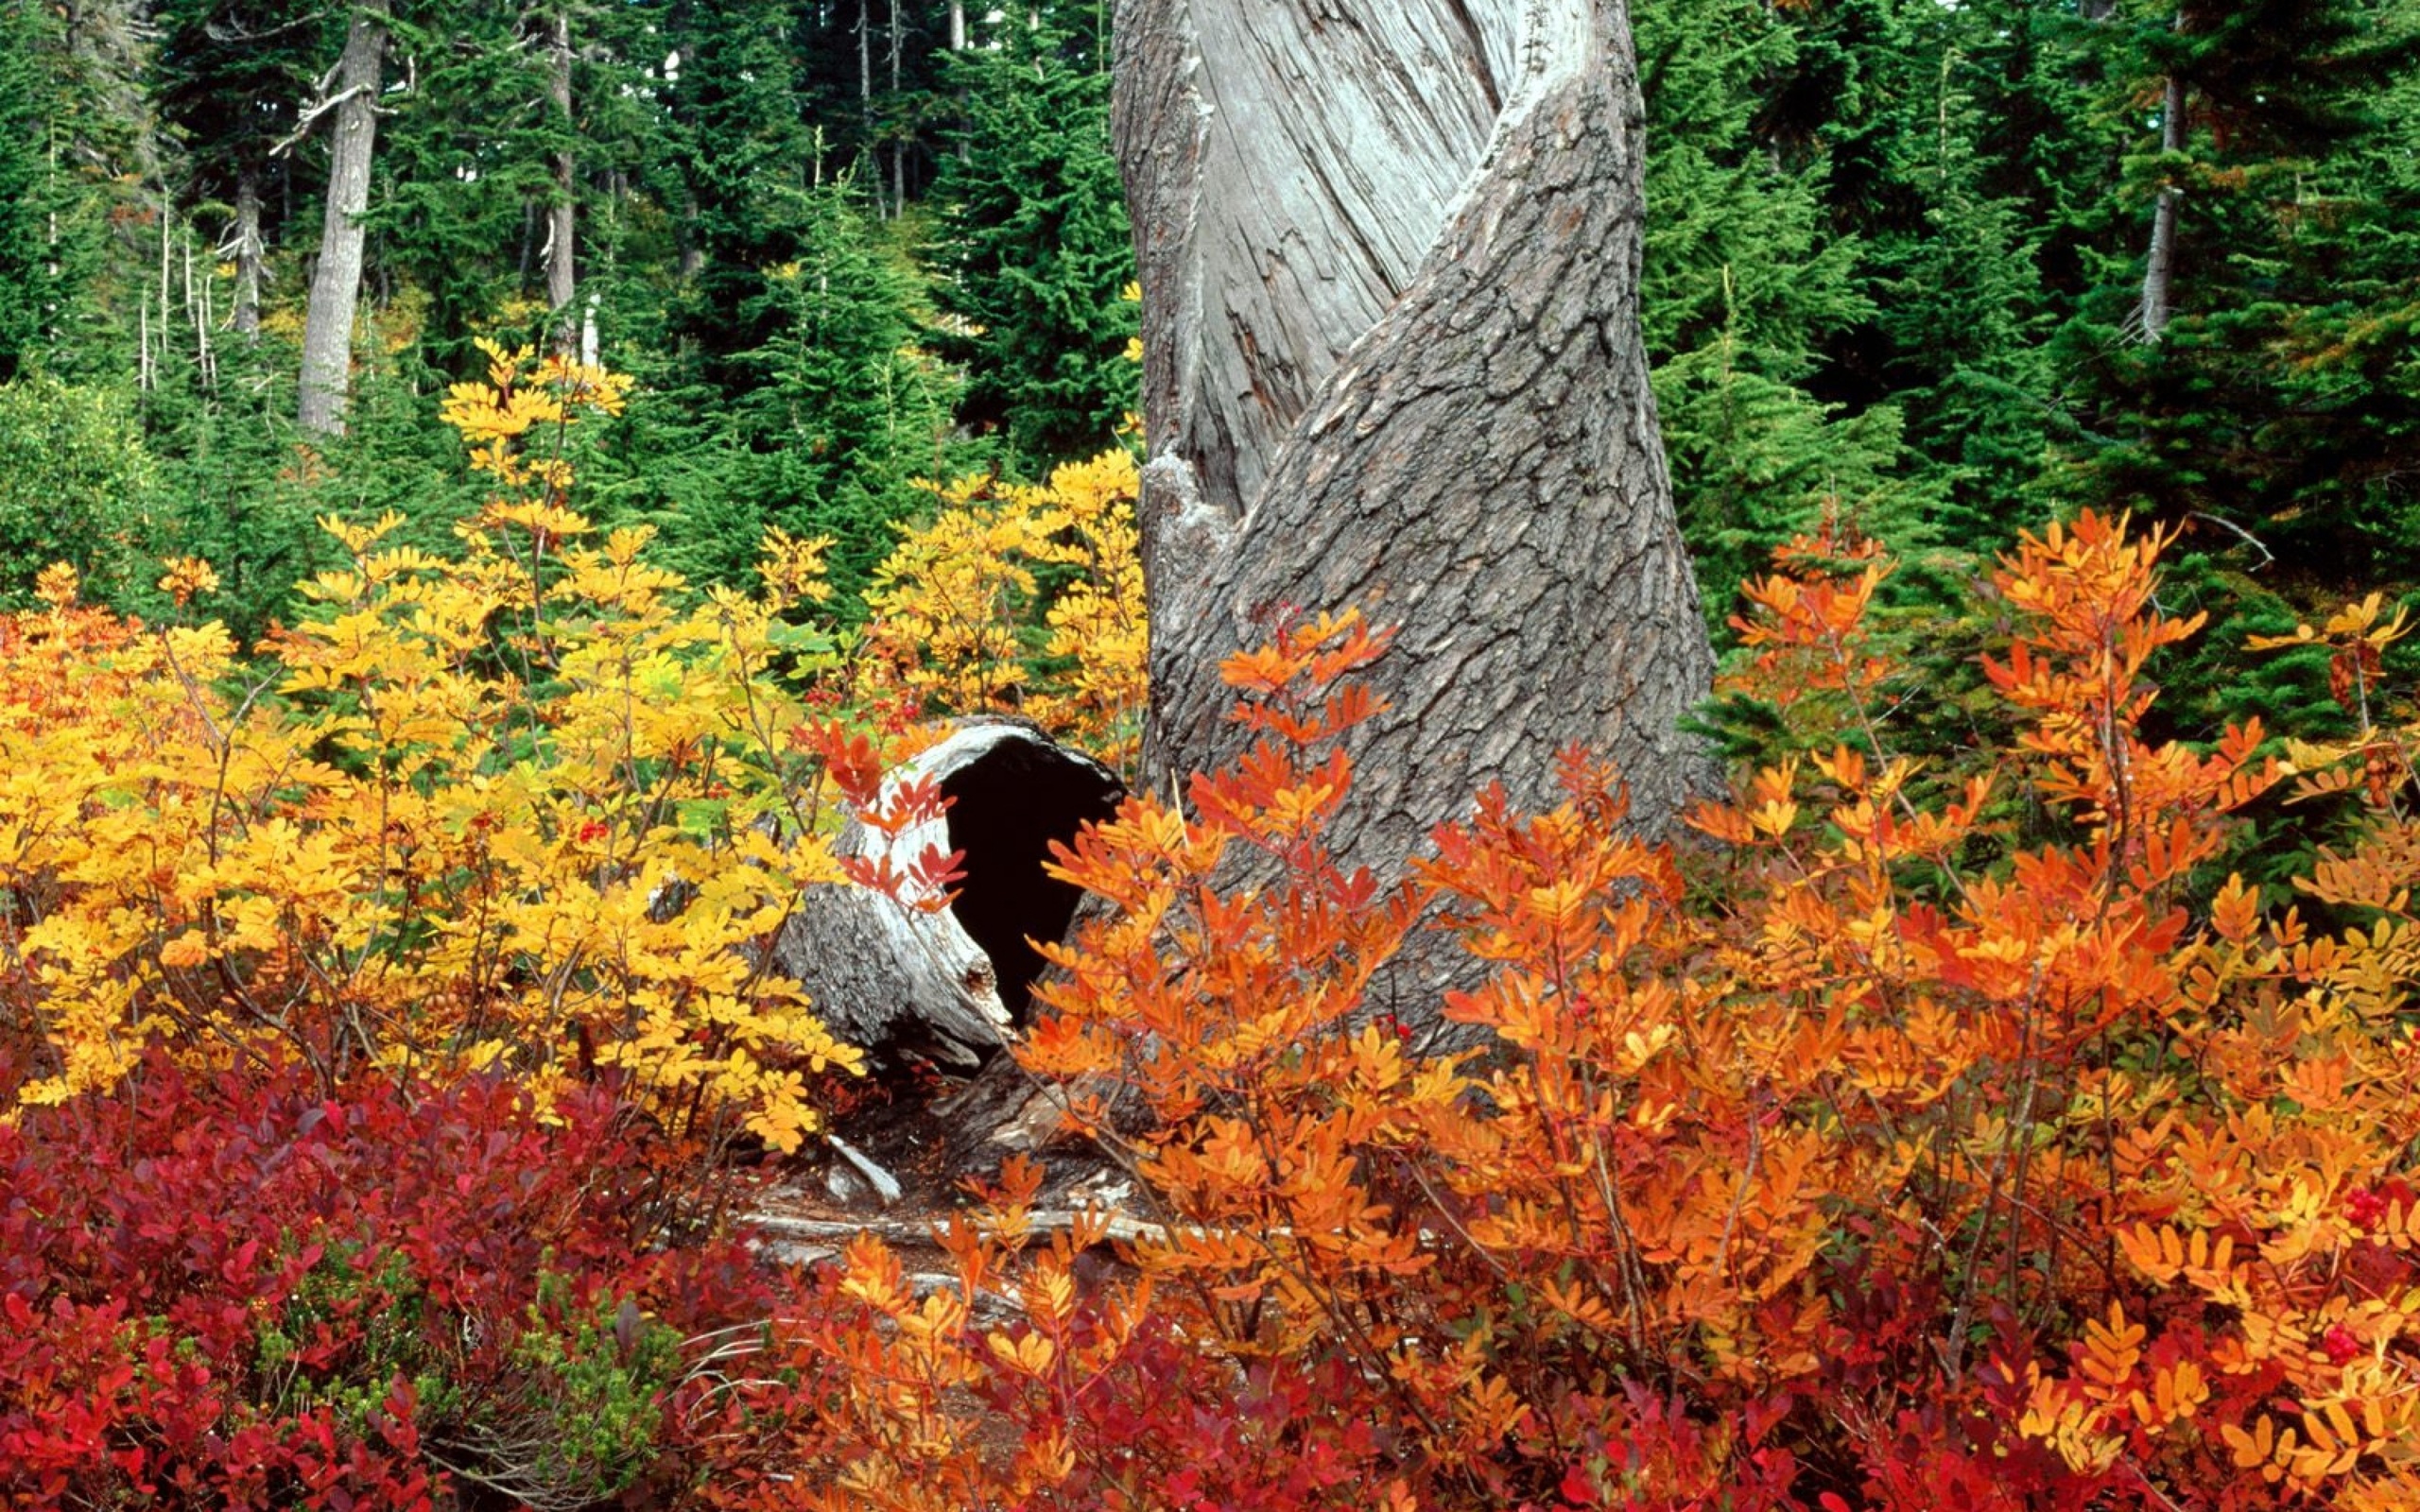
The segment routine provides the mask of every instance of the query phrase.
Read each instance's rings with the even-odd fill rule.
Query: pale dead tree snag
[[[360,218],[367,208],[388,33],[386,0],[364,0],[353,12],[343,54],[331,78],[336,91],[304,115],[303,128],[333,108],[334,121],[320,248],[309,292],[302,355],[298,421],[303,431],[320,435],[340,434],[350,384],[353,334],[364,265],[365,229]]]
[[[2178,212],[2183,191],[2172,182],[2163,185],[2156,198],[2139,317],[2142,338],[2147,343],[2159,343],[2172,316]],[[2185,150],[2187,104],[2184,80],[2170,74],[2163,86],[2161,151],[2171,158]]]
[[[1356,806],[1334,835],[1347,859],[1375,865],[1407,855],[1492,781],[1524,803],[1551,802],[1553,755],[1576,741],[1619,763],[1641,827],[1661,830],[1707,778],[1705,758],[1676,724],[1708,690],[1713,662],[1671,501],[1637,316],[1642,221],[1642,105],[1623,0],[1120,0],[1114,127],[1132,208],[1143,285],[1144,403],[1151,452],[1143,514],[1153,645],[1146,765],[1157,785],[1234,756],[1239,740],[1217,663],[1288,613],[1357,606],[1400,630],[1378,679],[1392,710],[1358,738]]]
[[[239,172],[233,223],[227,244],[220,249],[221,255],[232,255],[235,269],[234,299],[231,325],[249,346],[257,345],[265,249],[261,227],[262,204],[259,188],[259,169],[248,164]]]
[[[564,0],[552,16],[548,53],[548,97],[563,138],[553,157],[553,193],[549,207],[547,285],[549,308],[557,317],[555,336],[558,352],[573,352],[578,335],[573,301],[576,290],[576,167],[574,146],[576,132],[573,100],[573,50],[568,0]]]

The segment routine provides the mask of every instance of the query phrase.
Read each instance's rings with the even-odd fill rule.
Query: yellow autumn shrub
[[[1059,467],[1043,486],[1011,485],[979,473],[934,487],[940,503],[930,522],[909,530],[877,571],[869,595],[871,664],[878,680],[894,682],[925,707],[942,713],[1011,712],[1021,713],[1130,774],[1139,746],[1148,665],[1143,585],[1134,507],[1140,481],[1132,455],[1115,448],[1087,461]]]
[[[690,593],[678,576],[647,564],[648,530],[599,532],[569,506],[563,432],[621,401],[621,380],[574,363],[494,351],[488,383],[457,387],[445,409],[499,490],[448,557],[396,542],[397,515],[366,525],[323,519],[351,559],[302,586],[310,610],[248,662],[216,622],[147,627],[75,605],[72,575],[44,578],[45,607],[0,624],[0,1091],[37,1104],[115,1084],[153,1040],[198,1058],[300,1057],[332,1083],[368,1068],[406,1075],[507,1071],[544,1093],[568,1078],[618,1074],[669,1125],[709,1139],[745,1128],[789,1148],[815,1124],[810,1077],[859,1065],[788,982],[756,964],[804,888],[840,880],[823,835],[847,804],[835,772],[861,802],[887,755],[840,719],[807,716],[798,696],[838,663],[827,636],[790,622],[822,593],[820,542],[769,537],[761,591]],[[162,586],[181,600],[207,600],[208,572],[179,563]]]

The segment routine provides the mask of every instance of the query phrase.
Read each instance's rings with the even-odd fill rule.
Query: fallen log
[[[931,778],[945,799],[941,816],[890,835],[853,823],[835,843],[838,853],[882,862],[906,875],[930,847],[960,854],[960,875],[946,906],[925,909],[860,886],[832,886],[810,891],[775,939],[769,965],[801,982],[829,1029],[887,1063],[911,1054],[960,1071],[977,1068],[1011,1039],[1028,1011],[1030,988],[1045,964],[1031,942],[1060,940],[1073,917],[1081,892],[1044,874],[1049,843],[1071,841],[1083,825],[1113,815],[1125,789],[1107,768],[1017,719],[968,719],[952,734],[885,779],[890,789]]]

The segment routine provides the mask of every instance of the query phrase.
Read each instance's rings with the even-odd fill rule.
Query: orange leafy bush
[[[2092,516],[2025,541],[1995,576],[2019,629],[1985,669],[2025,736],[1962,781],[1926,782],[1881,740],[1865,611],[1888,564],[1841,541],[1802,542],[1797,559],[1833,565],[1752,585],[1744,678],[1827,702],[1843,738],[1823,757],[1752,772],[1690,821],[1711,846],[1656,847],[1624,834],[1615,777],[1572,754],[1560,807],[1527,816],[1489,794],[1395,884],[1338,867],[1322,838],[1355,775],[1333,739],[1374,707],[1353,677],[1383,642],[1352,616],[1298,627],[1227,669],[1261,741],[1234,769],[1195,779],[1187,813],[1145,796],[1063,856],[1063,872],[1118,905],[1081,930],[1019,1056],[1128,1166],[1150,1220],[1120,1234],[1124,1270],[1086,1259],[1101,1219],[1030,1245],[1039,1173],[1019,1167],[949,1234],[954,1284],[920,1292],[881,1245],[860,1243],[771,1347],[800,1377],[727,1486],[731,1503],[919,1507],[2388,1507],[2420,1501],[2420,1200],[2408,1171],[2420,1114],[2408,1009],[2414,856],[2408,741],[2372,726],[2344,747],[2300,749],[2292,775],[2245,729],[2202,750],[2143,735],[2153,654],[2190,632],[2152,597],[2159,540]],[[2354,793],[2369,815],[2302,885],[2331,923],[2216,873],[2238,811],[2290,776],[2312,795]],[[1365,991],[1374,970],[1432,909],[1469,947],[1469,979],[1438,1006],[1486,1038],[1471,1051],[1432,1055]],[[2331,626],[2350,708],[2377,671],[2375,617]],[[1256,851],[1276,881],[1236,887],[1221,861]],[[2028,800],[2026,833],[1998,818],[1997,792]]]

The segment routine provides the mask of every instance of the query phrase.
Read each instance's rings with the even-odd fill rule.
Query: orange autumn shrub
[[[457,387],[446,411],[499,490],[448,558],[391,542],[400,520],[324,523],[351,561],[302,585],[309,610],[247,663],[216,622],[148,628],[75,606],[72,581],[45,577],[46,607],[0,624],[0,1093],[35,1105],[112,1090],[154,1041],[198,1062],[297,1058],[332,1088],[367,1068],[402,1080],[504,1073],[540,1093],[611,1074],[670,1129],[717,1144],[741,1131],[791,1149],[817,1122],[812,1081],[860,1061],[827,1033],[795,986],[759,964],[803,888],[844,880],[824,838],[839,817],[873,801],[886,754],[843,717],[810,716],[803,696],[838,663],[824,637],[789,621],[822,593],[819,543],[769,538],[762,592],[698,594],[645,560],[646,530],[597,534],[571,507],[562,431],[619,403],[620,380],[561,359],[494,352],[488,382]],[[208,570],[187,562],[163,584],[182,601],[207,595]]]
[[[1062,857],[1063,872],[1118,906],[1081,928],[1018,1057],[1128,1168],[1145,1218],[1102,1263],[1098,1217],[1032,1242],[1037,1171],[1016,1166],[947,1232],[952,1284],[916,1284],[881,1244],[860,1242],[764,1349],[792,1386],[757,1401],[719,1502],[827,1507],[2384,1507],[2420,1504],[2420,1201],[2409,1170],[2420,1116],[2410,1011],[2416,832],[2410,733],[2381,726],[2376,610],[2325,627],[2359,737],[2271,759],[2256,728],[2200,749],[2143,736],[2154,653],[2193,631],[2152,598],[2159,539],[2090,516],[2023,541],[1995,576],[2019,628],[1985,671],[2025,735],[1963,782],[1925,782],[1883,737],[1866,615],[1888,564],[1836,542],[1801,542],[1806,570],[1751,586],[1744,679],[1827,705],[1841,735],[1828,755],[1747,773],[1676,848],[1627,836],[1616,777],[1571,754],[1558,808],[1524,815],[1489,794],[1396,883],[1340,868],[1323,840],[1355,774],[1334,739],[1374,708],[1355,676],[1384,642],[1352,616],[1296,627],[1226,669],[1260,742],[1234,769],[1195,778],[1186,812],[1143,796]],[[2221,873],[2235,814],[2290,779],[2303,795],[2359,799],[2364,814],[2300,885],[2326,921]],[[1470,979],[1435,1008],[1487,1037],[1474,1051],[1430,1056],[1363,988],[1424,913],[1461,935]],[[1248,850],[1277,880],[1237,888],[1221,860]]]

